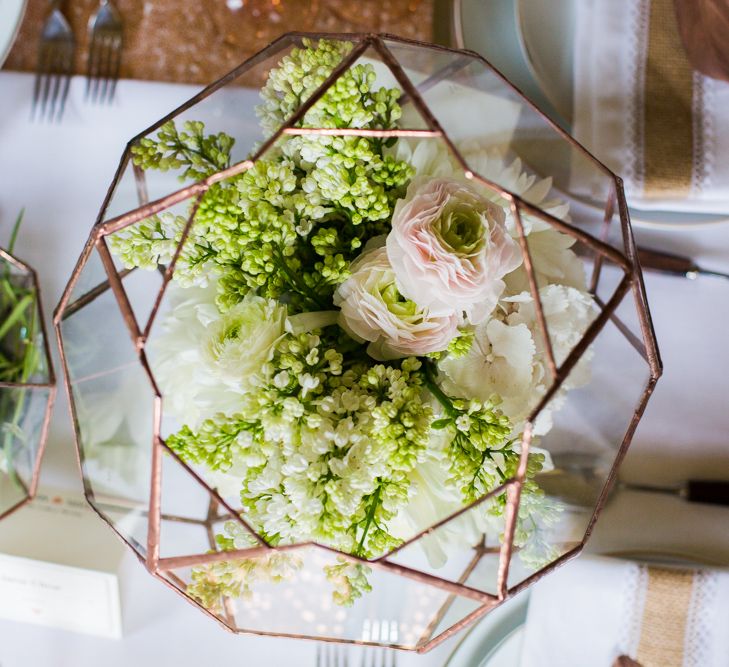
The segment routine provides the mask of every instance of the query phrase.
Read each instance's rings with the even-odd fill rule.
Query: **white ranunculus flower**
[[[225,383],[235,389],[245,389],[255,383],[264,364],[270,359],[274,345],[284,333],[286,321],[286,307],[277,301],[253,295],[249,293],[237,304],[208,325],[202,345],[203,357],[215,374]]]
[[[208,325],[220,316],[215,300],[217,289],[214,282],[205,287],[182,287],[173,282],[168,285],[165,298],[169,306],[156,323],[146,349],[154,376],[163,396],[163,415],[166,421],[173,419],[177,424],[168,423],[169,430],[175,431],[183,423],[194,429],[205,419],[220,411],[236,411],[240,397],[221,384],[202,357],[201,342],[205,337]]]
[[[502,300],[503,313],[476,327],[474,342],[469,352],[461,358],[446,357],[438,365],[445,374],[448,384],[465,396],[486,400],[494,393],[503,399],[500,407],[510,418],[517,430],[552,383],[544,342],[537,320],[536,308],[530,293],[525,292]],[[562,285],[548,285],[539,291],[556,362],[561,364],[581,338],[596,315],[594,304],[588,293]],[[562,391],[582,385],[589,381],[589,357],[584,356],[562,386]],[[559,399],[550,402],[550,410],[542,411],[535,425],[535,433],[544,435],[551,427],[551,411],[559,406]]]
[[[397,202],[392,219],[392,229],[386,240],[387,255],[394,270],[401,293],[421,306],[455,311],[471,323],[481,322],[493,311],[505,287],[503,278],[521,264],[522,258],[518,244],[506,233],[504,208],[484,198],[472,185],[450,178],[419,179],[412,182],[404,199]]]
[[[155,328],[147,348],[153,373],[163,395],[163,414],[166,419],[171,418],[194,429],[204,420],[220,412],[233,415],[239,408],[242,394],[247,390],[248,382],[268,358],[271,346],[283,332],[286,308],[275,302],[250,295],[225,315],[221,315],[215,303],[217,291],[215,282],[203,288],[197,287],[182,288],[171,282],[166,295],[169,305],[159,324],[159,334]],[[168,428],[176,429],[171,423]]]
[[[352,265],[350,278],[340,285],[334,295],[334,303],[341,308],[340,325],[358,341],[371,341],[367,352],[375,359],[384,360],[445,350],[450,342],[458,333],[459,318],[452,308],[425,307],[403,297],[398,288],[395,275],[385,248],[379,248],[362,254]]]

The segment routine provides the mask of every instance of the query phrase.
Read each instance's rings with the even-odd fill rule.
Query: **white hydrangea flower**
[[[522,160],[516,157],[508,164],[502,154],[490,147],[481,145],[473,140],[456,146],[470,168],[480,176],[518,195],[523,199],[560,219],[567,219],[569,210],[569,204],[559,199],[548,199],[552,186],[552,178],[539,179],[536,175],[530,175],[524,170]],[[444,143],[427,139],[410,139],[400,138],[394,150],[397,159],[407,161],[416,169],[416,173],[433,177],[455,178],[474,183],[465,177],[463,169]],[[503,207],[506,217],[506,223],[512,235],[517,235],[509,203],[493,191],[484,186],[480,193]],[[527,214],[524,218],[525,232],[539,231],[549,227],[547,223]]]
[[[192,287],[184,288],[173,282],[168,285],[166,296],[170,306],[156,326],[161,330],[158,336],[154,328],[147,349],[152,370],[163,397],[163,411],[166,418],[172,417],[194,429],[206,418],[220,412],[235,411],[239,403],[239,396],[222,383],[205,361],[200,343],[205,338],[208,326],[220,316],[215,301],[218,287],[212,282],[206,287]]]
[[[465,396],[485,400],[495,393],[503,399],[500,407],[518,429],[552,383],[544,341],[538,324],[535,304],[529,292],[523,292],[515,296],[502,299],[502,314],[476,327],[474,342],[469,352],[461,358],[446,357],[438,365],[446,376],[448,386]],[[593,300],[588,294],[572,287],[557,284],[544,287],[539,292],[556,362],[561,364],[579,341],[597,313]],[[589,357],[583,358],[562,386],[564,390],[582,385],[589,381]],[[551,426],[551,412],[545,409],[534,427],[537,434],[545,434]],[[549,404],[553,410],[558,404],[558,400]]]

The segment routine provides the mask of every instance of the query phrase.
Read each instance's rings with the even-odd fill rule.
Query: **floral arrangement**
[[[366,559],[378,558],[421,530],[476,501],[516,473],[524,421],[552,382],[512,213],[506,200],[465,176],[440,139],[304,134],[284,136],[246,171],[213,184],[196,205],[193,219],[164,212],[112,235],[110,248],[128,268],[154,269],[175,259],[174,281],[166,292],[169,305],[153,347],[153,370],[165,397],[164,410],[182,425],[165,442],[183,460],[196,467],[220,494],[242,503],[244,520],[272,546],[314,541],[358,557],[327,569],[337,603],[350,604],[368,589]],[[574,239],[527,215],[524,223],[556,361],[563,362],[594,316],[581,263],[571,248]],[[387,130],[408,126],[399,88],[379,86],[376,66],[363,60],[342,74],[303,117],[300,127]],[[270,73],[258,111],[262,128],[269,137],[320,87],[352,47],[346,42],[321,40],[293,50]],[[206,134],[202,122],[187,122],[180,128],[171,121],[133,148],[134,162],[143,169],[177,170],[183,178],[202,179],[229,166],[234,139],[224,133]],[[256,580],[285,580],[302,565],[290,551],[218,563],[194,569],[189,591],[209,608],[218,608],[221,595],[243,595]],[[550,558],[549,546],[538,533],[559,515],[559,506],[546,498],[532,478],[550,465],[548,453],[535,447],[530,454],[516,537],[520,558],[536,563]],[[475,170],[557,216],[566,216],[566,203],[548,200],[551,183],[524,172],[521,162],[477,144],[458,146]],[[433,534],[423,542],[432,565],[443,564],[454,539],[473,546],[486,531],[498,535],[503,530],[504,492],[481,503],[446,541]],[[256,544],[241,525],[229,521],[217,539],[220,550],[243,549]],[[562,391],[587,380],[590,365],[583,360]],[[543,411],[535,428],[537,436],[550,430],[550,413]]]

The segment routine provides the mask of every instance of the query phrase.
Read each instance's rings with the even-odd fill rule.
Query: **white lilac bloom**
[[[351,276],[335,291],[334,303],[341,308],[340,325],[358,341],[370,341],[367,352],[374,358],[380,360],[394,359],[414,355],[418,356],[445,350],[450,342],[458,333],[459,318],[453,309],[448,307],[424,307],[402,295],[396,282],[396,275],[388,259],[388,251],[384,248],[378,248],[362,254],[353,264]]]
[[[525,292],[502,299],[500,315],[476,327],[473,344],[467,354],[459,358],[447,357],[439,362],[439,368],[445,375],[448,386],[455,387],[466,396],[484,400],[495,393],[502,398],[500,407],[518,429],[552,382],[544,341],[537,320],[536,308],[530,293]],[[565,285],[549,285],[540,289],[540,296],[556,362],[561,364],[581,338],[596,314],[593,301],[587,293]],[[584,356],[562,386],[564,390],[583,385],[589,381],[589,354]],[[559,397],[539,416],[535,429],[536,434],[545,434],[551,427],[551,411],[558,406]]]
[[[405,198],[396,204],[392,220],[392,229],[386,240],[387,254],[396,276],[398,288],[402,294],[422,307],[454,312],[462,319],[474,324],[483,321],[494,309],[505,287],[503,278],[521,264],[522,256],[518,245],[506,231],[504,208],[481,196],[472,185],[450,178],[419,179],[410,184]]]

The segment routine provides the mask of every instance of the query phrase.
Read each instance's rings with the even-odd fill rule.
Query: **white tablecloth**
[[[193,87],[121,81],[116,102],[110,107],[94,107],[83,103],[83,80],[74,79],[65,119],[61,125],[29,123],[32,76],[0,72],[0,239],[6,240],[19,209],[26,207],[25,223],[15,252],[39,270],[48,319],[59,297],[90,229],[127,140],[196,92]],[[686,280],[650,275],[647,284],[666,369],[624,467],[625,479],[670,483],[693,477],[729,477],[729,349],[726,344],[729,321],[729,282],[715,279]],[[315,665],[315,645],[282,640],[229,635],[147,574],[131,556],[125,566],[123,595],[125,640],[115,641],[0,621],[0,666],[5,667],[122,667],[167,664],[183,667],[216,664],[277,667]],[[640,550],[682,552],[729,564],[729,509],[687,505],[675,498],[625,492],[611,501],[588,547],[594,551]],[[729,271],[729,226],[691,232],[659,233],[638,232],[639,239],[653,246],[690,253],[709,267]],[[42,483],[80,490],[65,396],[60,391],[42,474]],[[404,654],[399,657],[399,667],[443,665],[455,642],[451,640],[426,656]]]

